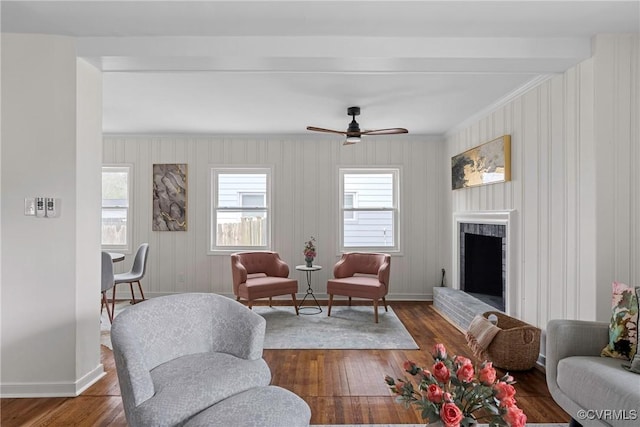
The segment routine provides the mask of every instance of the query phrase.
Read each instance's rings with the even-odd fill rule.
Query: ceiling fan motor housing
[[[349,125],[347,131],[347,136],[360,136],[360,128],[358,123],[356,122],[355,117],[356,116],[360,114],[360,107],[349,107],[347,111],[348,111],[348,115],[353,116],[352,120]]]

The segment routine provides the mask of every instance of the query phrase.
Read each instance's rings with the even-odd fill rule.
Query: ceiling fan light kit
[[[343,145],[351,145],[360,142],[362,135],[387,135],[408,133],[408,130],[404,128],[392,128],[361,131],[358,123],[355,119],[356,116],[360,115],[360,107],[355,106],[347,108],[347,114],[352,117],[352,121],[350,122],[346,131],[341,131],[311,126],[307,126],[307,130],[330,133],[335,133],[345,135],[346,139],[343,143]]]

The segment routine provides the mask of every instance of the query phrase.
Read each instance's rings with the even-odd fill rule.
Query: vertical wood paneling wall
[[[151,296],[180,292],[211,292],[233,295],[229,255],[207,255],[209,246],[210,170],[211,165],[241,166],[267,165],[272,167],[273,247],[291,267],[290,277],[299,279],[301,293],[305,290],[304,276],[293,268],[304,263],[302,252],[306,240],[312,235],[316,237],[318,250],[316,262],[324,268],[313,276],[313,288],[320,297],[325,296],[327,280],[332,277],[332,267],[338,259],[338,166],[399,166],[401,170],[400,202],[402,254],[392,258],[390,299],[432,299],[432,286],[440,284],[441,267],[448,256],[442,248],[444,234],[447,172],[444,140],[412,135],[369,138],[357,145],[343,146],[340,139],[324,136],[307,135],[267,136],[173,136],[107,135],[104,139],[103,163],[108,164],[124,163],[133,165],[132,223],[134,248],[142,242],[150,242],[150,252],[147,273],[143,283],[145,293]],[[152,188],[152,167],[153,163],[188,163],[188,232],[160,232],[151,230]],[[134,256],[130,255],[124,263],[115,264],[119,270],[129,269]],[[117,292],[126,299],[128,289],[123,287]]]
[[[514,209],[516,213],[516,279],[521,293],[518,297],[517,314],[525,320],[544,328],[548,320],[554,318],[570,318],[607,320],[610,315],[611,281],[616,280],[640,286],[640,190],[636,173],[640,159],[639,125],[640,74],[639,35],[599,36],[594,40],[594,56],[566,72],[547,81],[479,121],[447,137],[447,158],[504,134],[510,134],[512,142],[512,182],[453,191],[447,220],[453,212]]]

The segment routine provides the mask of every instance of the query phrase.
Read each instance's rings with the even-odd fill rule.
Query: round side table
[[[301,314],[318,314],[322,312],[322,309],[319,303],[315,297],[313,291],[311,284],[311,275],[313,272],[321,270],[323,266],[316,265],[312,265],[310,268],[305,265],[296,265],[295,270],[306,272],[307,289],[305,294],[302,300],[298,306],[298,309]],[[311,305],[307,306],[302,306],[309,295],[315,303],[315,306]],[[303,311],[313,310],[313,312],[303,313],[302,309]]]

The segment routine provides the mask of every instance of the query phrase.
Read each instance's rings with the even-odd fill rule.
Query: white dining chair
[[[144,276],[146,271],[146,266],[148,255],[149,247],[148,243],[142,243],[137,250],[131,270],[128,272],[114,274],[113,301],[112,306],[115,310],[115,297],[117,285],[123,283],[129,283],[132,298],[130,303],[135,304],[137,303],[133,287],[133,283],[137,283],[141,296],[141,300],[146,300],[141,285],[141,280]]]

